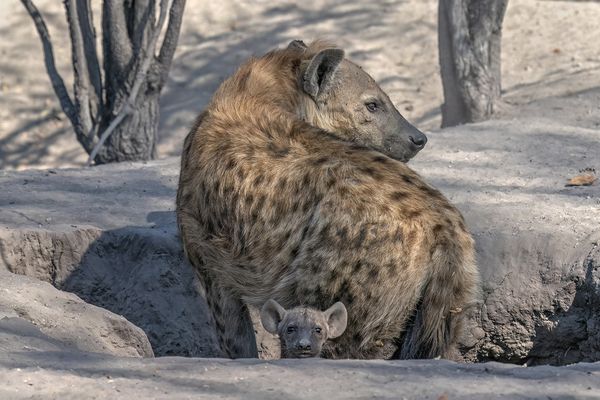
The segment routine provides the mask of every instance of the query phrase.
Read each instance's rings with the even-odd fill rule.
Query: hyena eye
[[[322,332],[322,328],[320,327],[315,327],[314,329],[316,333],[320,333]]]
[[[286,332],[289,334],[291,334],[295,332],[296,331],[296,327],[294,326],[288,326]]]
[[[374,112],[378,111],[379,107],[377,103],[372,101],[371,102],[367,102],[365,105],[368,111],[373,113]]]

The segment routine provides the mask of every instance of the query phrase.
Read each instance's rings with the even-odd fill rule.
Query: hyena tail
[[[411,323],[405,332],[401,346],[395,356],[402,359],[431,358],[452,358],[461,331],[466,309],[474,304],[479,286],[479,278],[472,247],[450,246],[439,246],[431,256],[430,272],[424,284],[421,297],[416,307]]]

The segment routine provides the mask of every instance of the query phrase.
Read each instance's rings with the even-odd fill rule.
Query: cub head
[[[347,310],[341,302],[336,303],[324,312],[304,306],[286,310],[274,300],[271,299],[265,303],[261,310],[261,321],[265,329],[270,333],[279,335],[281,343],[281,350],[282,358],[299,358],[316,357],[320,355],[323,344],[329,339],[339,337],[345,331],[347,324]]]

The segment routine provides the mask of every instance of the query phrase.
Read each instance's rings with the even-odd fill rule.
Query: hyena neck
[[[251,59],[239,68],[236,73],[223,83],[213,98],[217,99],[208,107],[220,116],[245,122],[267,118],[270,123],[279,116],[286,121],[304,122],[313,126],[326,126],[328,122],[319,120],[319,106],[302,90],[299,78],[299,65],[324,43],[317,43],[315,49],[308,53],[304,53],[289,49],[276,51],[259,58]]]

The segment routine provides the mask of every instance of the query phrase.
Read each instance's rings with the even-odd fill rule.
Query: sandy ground
[[[436,24],[437,0],[393,0],[368,2],[333,0],[308,0],[297,4],[291,1],[246,1],[224,0],[217,2],[188,0],[180,42],[168,84],[163,93],[159,151],[160,158],[178,154],[184,137],[194,117],[204,106],[219,83],[247,57],[285,44],[292,39],[328,38],[346,49],[348,57],[359,63],[377,79],[406,117],[424,130],[431,130],[439,127],[442,96],[438,62]],[[596,129],[600,127],[600,27],[600,3],[583,1],[510,0],[505,22],[503,49],[503,75],[504,97],[507,103],[503,118],[535,117],[573,126]],[[2,0],[0,4],[0,169],[14,169],[81,166],[86,158],[56,100],[45,72],[40,44],[32,23],[18,0]],[[54,0],[37,0],[53,36],[58,67],[69,85],[72,80],[69,62],[70,48],[61,2]]]
[[[325,360],[282,360],[267,362],[259,360],[186,359],[178,358],[143,359],[106,357],[101,355],[71,352],[32,352],[26,350],[0,354],[0,397],[4,399],[148,399],[242,399],[246,400],[355,399],[425,400],[476,399],[565,399],[597,399],[600,392],[600,363],[575,365],[561,368],[545,366],[529,368],[495,363],[477,364],[460,364],[438,360],[391,361]]]

